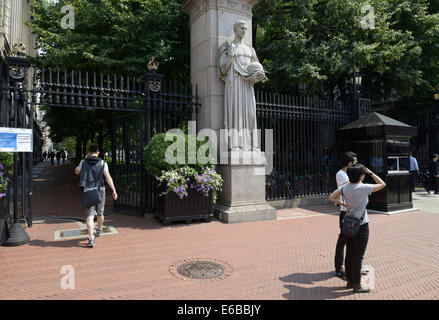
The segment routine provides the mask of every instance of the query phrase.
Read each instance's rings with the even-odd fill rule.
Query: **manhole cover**
[[[178,278],[182,280],[197,279],[205,279],[209,281],[223,280],[232,274],[233,268],[228,264],[222,261],[219,261],[215,259],[205,259],[195,258],[193,259],[184,259],[177,262],[171,265],[169,270],[171,274]]]
[[[192,261],[194,262],[189,262],[179,266],[177,269],[178,273],[186,277],[198,279],[207,279],[219,277],[223,274],[225,270],[223,266],[217,263],[212,262],[208,261]]]

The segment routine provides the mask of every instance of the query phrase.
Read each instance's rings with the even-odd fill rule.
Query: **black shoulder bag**
[[[343,221],[342,232],[345,236],[354,237],[355,237],[358,232],[360,225],[360,224],[364,218],[365,212],[366,212],[365,210],[361,218],[362,219],[359,219],[349,214],[348,210],[346,205],[346,214]],[[341,192],[342,196],[346,203],[346,197],[344,197],[343,192],[343,188],[341,188]]]
[[[81,200],[83,209],[84,208],[88,208],[95,205],[99,204],[102,200],[99,190],[102,175],[105,167],[105,163],[104,163],[96,181],[94,187],[96,187],[97,188],[93,189],[83,192]]]

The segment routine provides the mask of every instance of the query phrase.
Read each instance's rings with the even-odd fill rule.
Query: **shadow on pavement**
[[[334,287],[319,286],[307,287],[302,287],[295,284],[313,285],[317,282],[322,282],[334,277],[334,271],[330,272],[322,273],[296,273],[283,277],[278,278],[283,282],[290,283],[293,283],[291,284],[283,286],[290,291],[282,296],[288,300],[311,300],[334,299],[346,296],[352,295],[352,289],[345,289],[345,281],[342,285]]]
[[[44,247],[58,247],[62,248],[75,247],[81,247],[89,249],[87,246],[87,241],[86,237],[81,239],[66,240],[64,241],[60,240],[56,241],[50,241],[38,240],[38,239],[30,241],[29,246]],[[83,242],[82,244],[79,242]]]

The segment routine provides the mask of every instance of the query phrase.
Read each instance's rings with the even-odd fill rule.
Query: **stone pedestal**
[[[263,152],[254,152],[238,151],[221,155],[222,161],[227,155],[228,164],[219,164],[218,171],[225,181],[222,192],[219,193],[215,210],[215,215],[222,221],[228,223],[267,220],[276,220],[276,210],[265,201],[265,157]]]

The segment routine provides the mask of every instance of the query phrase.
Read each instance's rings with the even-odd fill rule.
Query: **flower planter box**
[[[188,191],[188,196],[182,199],[174,192],[169,192],[167,195],[157,196],[155,217],[165,225],[169,225],[172,221],[186,221],[186,223],[190,223],[194,219],[202,219],[205,221],[209,222],[213,216],[213,196],[211,191],[208,197],[192,189]]]

